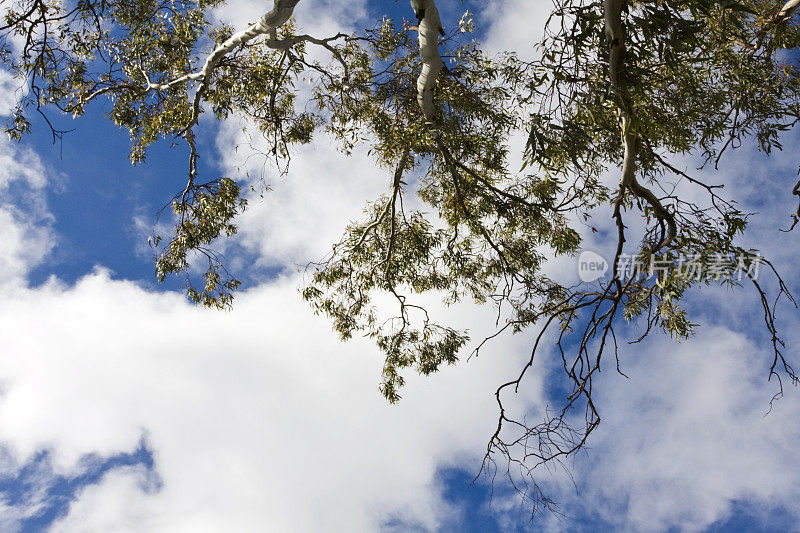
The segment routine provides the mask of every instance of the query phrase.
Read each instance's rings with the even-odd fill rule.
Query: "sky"
[[[147,240],[159,210],[180,187],[186,168],[185,152],[162,143],[152,148],[147,163],[132,168],[127,162],[128,136],[101,117],[108,104],[97,104],[81,120],[55,117],[72,131],[54,146],[40,123],[21,144],[0,138],[0,435],[0,532],[107,532],[323,531],[797,531],[800,515],[800,394],[791,386],[765,417],[777,384],[766,381],[771,354],[754,293],[705,287],[688,296],[694,319],[703,325],[695,337],[681,343],[656,335],[639,345],[624,347],[622,365],[628,379],[608,370],[595,383],[602,422],[586,448],[562,469],[541,472],[539,480],[563,512],[535,517],[501,480],[475,479],[497,415],[493,391],[517,373],[531,345],[531,333],[497,338],[481,355],[426,378],[410,376],[400,403],[390,407],[379,394],[381,355],[368,339],[340,342],[326,318],[315,316],[299,295],[302,278],[295,266],[322,257],[364,205],[385,190],[390,176],[374,167],[363,150],[346,159],[323,140],[296,150],[287,177],[263,168],[270,192],[252,197],[230,249],[233,269],[246,281],[230,312],[202,310],[185,301],[177,281],[155,284]],[[800,294],[793,234],[780,233],[795,205],[790,193],[799,164],[792,149],[767,158],[745,145],[707,179],[726,182],[726,192],[755,214],[744,245],[757,246],[773,259],[794,292]],[[471,8],[488,50],[514,49],[528,55],[550,4],[531,0],[500,0],[488,6],[441,0],[443,24],[456,24],[466,6]],[[412,18],[408,4],[359,0],[303,0],[295,11],[301,28],[317,35],[369,25],[384,13]],[[203,124],[204,170],[245,180],[263,171],[236,119],[217,126]],[[546,352],[525,384],[520,402],[535,415],[557,400],[554,359]],[[492,331],[493,310],[465,304],[441,311],[479,337]],[[264,9],[265,2],[234,0],[216,15],[241,27]],[[798,310],[784,305],[779,322],[790,356],[796,355],[800,334]],[[598,234],[588,233],[585,248],[604,254],[612,220],[595,219]],[[579,279],[576,258],[560,258],[545,267],[566,279]],[[4,113],[14,102],[4,90]],[[14,83],[0,75],[4,89]]]

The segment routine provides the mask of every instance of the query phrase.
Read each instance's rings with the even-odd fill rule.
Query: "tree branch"
[[[613,92],[617,97],[621,115],[620,121],[624,150],[620,195],[628,190],[637,197],[646,201],[652,208],[656,216],[666,227],[659,242],[652,249],[653,253],[669,244],[677,235],[677,225],[674,217],[650,190],[636,181],[636,162],[639,152],[640,139],[633,126],[633,107],[624,82],[626,38],[622,19],[622,10],[625,0],[604,0],[605,30],[611,46],[609,54],[609,76]],[[615,216],[619,215],[619,211],[615,211]]]
[[[418,25],[418,33],[420,53],[420,57],[423,63],[421,71],[417,81],[417,101],[428,124],[436,124],[436,109],[433,92],[438,76],[444,65],[439,50],[439,30],[441,23],[438,10],[433,0],[411,0],[411,4],[416,13],[425,13]]]

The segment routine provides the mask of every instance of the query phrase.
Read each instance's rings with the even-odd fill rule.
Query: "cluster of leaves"
[[[178,221],[171,239],[156,258],[155,267],[156,277],[159,282],[164,281],[167,276],[181,273],[190,269],[189,252],[196,252],[205,257],[209,265],[203,277],[204,283],[201,289],[195,288],[188,276],[186,283],[187,292],[190,299],[205,306],[222,309],[230,305],[234,292],[241,283],[231,276],[221,277],[220,270],[227,275],[224,266],[216,253],[209,248],[212,242],[222,235],[229,237],[235,235],[237,228],[232,222],[235,216],[245,208],[246,200],[240,197],[240,189],[232,179],[223,178],[201,185],[193,186],[185,191],[181,197],[174,200],[171,205]],[[157,248],[161,243],[161,237],[155,237],[151,244]]]
[[[796,122],[799,84],[791,61],[779,59],[776,48],[796,49],[799,37],[795,25],[783,25],[755,47],[766,20],[776,12],[773,2],[720,2],[709,0],[685,0],[677,3],[648,0],[627,2],[624,23],[627,35],[626,69],[623,74],[628,102],[621,102],[609,85],[608,48],[602,3],[565,0],[558,5],[550,21],[546,38],[539,44],[540,59],[528,64],[514,82],[523,99],[539,108],[530,117],[526,164],[549,178],[549,183],[568,184],[590,208],[607,200],[612,192],[600,182],[604,172],[619,165],[623,158],[623,144],[620,132],[620,108],[630,107],[631,126],[642,140],[639,152],[640,181],[657,189],[655,193],[675,218],[680,231],[670,249],[703,257],[736,253],[734,238],[746,228],[747,215],[717,193],[721,186],[709,186],[674,168],[668,161],[670,155],[698,154],[708,163],[717,163],[724,152],[749,137],[756,137],[766,152],[780,145],[778,135]],[[711,206],[694,204],[671,191],[670,175],[677,181],[685,180],[707,191]],[[662,313],[668,333],[682,337],[689,333],[688,323],[679,319],[682,313],[678,307],[675,312]],[[648,220],[656,218],[651,206],[635,197],[621,198],[624,209],[639,208]],[[669,283],[655,291],[664,302],[677,302],[684,291]],[[640,252],[653,254],[659,227],[651,225],[641,242]],[[642,290],[652,293],[656,288],[631,285],[627,297],[635,303],[643,300]],[[553,193],[561,198],[569,192],[558,185]]]
[[[216,70],[214,79],[204,99],[212,106],[217,119],[224,120],[233,113],[245,116],[254,121],[260,133],[270,141],[273,158],[282,159],[290,158],[289,147],[293,144],[303,144],[311,142],[314,130],[321,123],[315,114],[305,110],[297,111],[298,90],[297,81],[306,73],[310,64],[306,57],[306,45],[302,42],[284,50],[271,49],[260,42],[241,49],[226,57]],[[291,39],[296,33],[295,25],[290,22],[280,28],[277,33],[278,40]],[[230,35],[222,34],[216,39],[220,42]]]
[[[330,110],[328,129],[348,151],[360,138],[369,140],[372,154],[384,165],[396,164],[389,195],[369,205],[366,221],[351,224],[329,258],[317,266],[303,295],[317,310],[332,317],[336,329],[346,339],[358,332],[374,338],[386,355],[381,390],[390,401],[397,401],[403,381],[401,370],[412,367],[425,375],[457,360],[457,353],[469,341],[466,332],[435,323],[420,304],[411,302],[416,293],[439,292],[450,305],[466,297],[479,302],[495,301],[512,305],[521,317],[555,289],[555,284],[540,273],[545,246],[557,253],[575,252],[580,237],[562,214],[567,204],[560,205],[545,182],[531,175],[523,179],[509,174],[507,139],[522,124],[521,107],[509,88],[508,78],[519,72],[519,63],[511,56],[494,61],[481,52],[474,41],[465,39],[455,32],[442,40],[448,51],[445,74],[440,78],[435,96],[440,116],[433,131],[418,108],[416,83],[421,65],[417,46],[407,24],[399,27],[386,18],[379,27],[366,33],[365,46],[347,51],[353,74],[344,93],[324,84],[315,94],[320,107]],[[396,301],[398,312],[389,318],[381,315],[386,306],[372,303],[384,295]],[[411,203],[422,204],[415,208],[405,206],[411,191]]]
[[[627,321],[645,320],[644,337],[656,326],[677,339],[689,336],[695,328],[681,302],[688,289],[697,284],[739,284],[728,277],[710,277],[717,257],[740,257],[748,264],[757,254],[735,244],[747,225],[748,215],[721,194],[722,185],[709,185],[670,164],[673,155],[700,157],[705,166],[715,167],[724,155],[747,139],[755,138],[765,153],[781,148],[780,134],[796,125],[800,88],[793,54],[800,44],[800,33],[794,19],[777,22],[775,2],[698,0],[631,0],[623,3],[622,23],[625,34],[624,70],[620,71],[622,91],[612,89],[609,51],[620,43],[609,42],[603,2],[560,0],[551,18],[536,60],[526,64],[512,84],[520,99],[536,108],[530,116],[526,166],[554,185],[553,195],[563,199],[576,190],[583,203],[572,211],[578,217],[598,214],[590,209],[611,200],[620,210],[618,254],[630,239],[622,218],[631,211],[640,212],[646,223],[644,235],[633,241],[641,264],[657,259],[671,266],[658,276],[647,279],[614,279],[597,287],[566,288],[532,315],[544,321],[543,335],[556,316],[560,329],[558,342],[566,373],[574,384],[562,411],[548,423],[536,426],[502,421],[486,452],[490,463],[493,453],[548,462],[579,450],[600,419],[591,399],[591,378],[599,369],[605,347],[612,343],[616,353],[615,321],[619,311]],[[657,249],[663,238],[662,217],[638,190],[621,187],[617,192],[603,184],[604,174],[620,166],[625,156],[624,126],[637,137],[637,179],[673,221],[678,231],[666,249]],[[784,359],[775,336],[774,310],[765,305],[765,317],[776,352],[770,375],[779,367],[795,384],[798,378]],[[585,427],[580,432],[567,431],[561,423],[578,404],[585,407]],[[697,258],[699,276],[682,275],[681,257]],[[683,191],[695,188],[706,198],[690,201]],[[530,364],[516,380],[498,389],[517,388]],[[561,343],[567,338],[575,357],[567,357]],[[764,304],[764,292],[756,280],[749,278]],[[779,293],[789,296],[779,276]],[[543,497],[534,483],[532,496]]]
[[[209,23],[208,10],[220,6],[222,0],[124,0],[81,0],[71,8],[60,2],[29,0],[4,13],[5,24],[0,27],[0,50],[6,67],[27,83],[31,92],[21,94],[16,111],[5,127],[8,134],[17,140],[30,130],[30,113],[39,113],[49,123],[55,140],[63,134],[52,125],[45,111],[48,105],[76,117],[85,113],[90,102],[107,96],[111,101],[108,118],[131,133],[130,161],[137,164],[145,159],[148,145],[161,139],[171,140],[191,135],[189,175],[176,177],[187,182],[172,207],[178,221],[166,247],[156,258],[156,278],[162,280],[168,275],[191,271],[192,258],[207,259],[210,265],[197,289],[189,278],[186,284],[188,297],[211,307],[227,307],[239,282],[227,273],[210,246],[216,237],[235,234],[234,217],[246,205],[239,195],[239,186],[227,178],[203,184],[198,178],[198,158],[190,130],[197,117],[192,101],[203,80],[185,78],[200,67],[209,51],[231,36],[232,29]],[[219,62],[203,90],[203,98],[220,121],[233,113],[250,117],[271,141],[275,158],[288,158],[290,143],[308,143],[319,119],[307,112],[295,110],[297,78],[313,64],[306,61],[303,42],[282,50],[274,50],[263,39],[236,48]],[[278,29],[276,39],[292,38],[296,31],[291,22]]]
[[[134,142],[131,157],[134,162],[142,159],[144,147],[160,137],[180,129],[186,116],[185,87],[176,87],[176,91],[151,91],[147,83],[170,79],[177,73],[187,71],[197,59],[196,48],[208,26],[204,13],[208,8],[219,4],[221,0],[176,0],[166,3],[149,0],[126,1],[116,0],[81,0],[70,9],[60,2],[19,2],[19,10],[8,10],[5,14],[6,25],[2,28],[2,50],[6,66],[20,78],[27,80],[32,92],[21,98],[17,110],[6,129],[12,137],[18,137],[29,129],[28,116],[32,110],[41,111],[43,106],[51,104],[68,113],[79,115],[84,113],[86,104],[96,95],[111,93],[115,100],[109,117],[118,124],[129,129]]]

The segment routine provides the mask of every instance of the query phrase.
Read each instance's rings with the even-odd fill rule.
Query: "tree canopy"
[[[331,320],[343,339],[362,334],[373,338],[385,358],[380,392],[391,402],[398,401],[408,369],[427,375],[480,347],[459,324],[443,323],[414,298],[421,293],[432,292],[448,303],[469,300],[498,307],[499,331],[536,331],[530,358],[517,377],[497,388],[498,425],[487,446],[485,468],[497,468],[499,457],[526,478],[537,465],[566,458],[582,447],[601,419],[592,398],[592,380],[608,351],[620,363],[615,329],[638,320],[643,337],[658,329],[680,340],[696,328],[681,301],[693,285],[750,285],[757,294],[774,350],[768,377],[798,383],[775,325],[776,298],[794,299],[768,259],[737,244],[749,220],[717,182],[708,183],[673,164],[674,155],[690,155],[711,170],[745,141],[754,140],[765,154],[782,148],[781,137],[800,120],[800,34],[795,13],[800,0],[778,3],[771,0],[556,0],[534,60],[522,60],[514,49],[487,55],[469,11],[459,20],[442,20],[434,0],[412,0],[407,20],[384,18],[362,32],[307,36],[291,17],[306,4],[300,0],[265,1],[264,13],[247,28],[230,28],[213,17],[225,0],[18,0],[7,3],[0,29],[4,65],[27,86],[5,131],[18,140],[31,130],[31,115],[59,112],[80,116],[94,100],[110,101],[108,118],[131,133],[131,162],[143,161],[152,142],[183,140],[189,164],[183,187],[171,202],[175,223],[172,234],[154,237],[156,278],[185,274],[188,298],[209,307],[229,307],[239,282],[225,268],[212,243],[236,232],[236,217],[247,206],[239,184],[232,177],[209,180],[200,175],[195,131],[202,116],[248,118],[270,145],[268,156],[284,171],[290,164],[293,145],[311,143],[323,131],[336,140],[344,158],[363,144],[388,177],[387,194],[369,201],[359,221],[352,223],[328,256],[311,265],[302,297]],[[554,338],[570,385],[561,407],[535,425],[505,406],[530,370],[543,341]],[[615,250],[609,278],[568,287],[543,274],[543,265],[552,256],[577,254],[581,247],[581,228],[596,217],[613,217]],[[522,170],[512,166],[509,138],[521,132],[527,137]],[[518,488],[538,505],[551,503],[534,482]],[[189,266],[197,255],[207,261],[206,273],[194,280]],[[774,295],[753,271],[759,262],[773,277]],[[800,196],[799,182],[786,184],[787,195]],[[791,230],[800,221],[800,207],[792,216]]]

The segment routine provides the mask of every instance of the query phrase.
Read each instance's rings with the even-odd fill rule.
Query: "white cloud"
[[[239,177],[251,183],[255,190],[248,195],[249,208],[239,219],[239,236],[236,241],[258,257],[257,266],[267,267],[292,268],[322,258],[339,239],[349,221],[358,218],[367,201],[374,199],[387,188],[391,177],[389,171],[377,169],[364,149],[359,149],[349,158],[338,152],[334,141],[320,131],[310,145],[293,147],[289,173],[283,176],[267,160],[264,140],[257,134],[244,134],[239,120],[230,120],[223,124],[216,145],[223,156],[220,164],[227,171],[236,171]],[[299,3],[293,14],[301,30],[315,36],[330,36],[359,29],[366,16],[366,1],[310,0]],[[242,28],[263,6],[257,7],[247,0],[235,0],[216,13],[219,18]],[[310,46],[309,55],[325,63],[331,55],[320,47]],[[300,100],[310,98],[310,87],[300,84]],[[261,197],[265,185],[272,189]],[[249,132],[258,130],[249,124]],[[234,267],[241,266],[234,258]]]
[[[534,45],[540,41],[544,33],[544,24],[553,9],[553,3],[545,0],[499,0],[487,4],[481,16],[489,25],[485,47],[486,51],[497,52],[508,50],[517,51],[520,59],[530,60],[536,57]]]
[[[317,142],[296,149],[288,175],[277,177],[277,173],[268,170],[265,179],[272,188],[261,198],[258,193],[250,195],[248,208],[239,219],[239,236],[237,241],[259,257],[259,265],[292,267],[296,264],[303,265],[311,260],[320,260],[340,238],[349,220],[363,217],[362,211],[368,200],[373,200],[388,189],[391,177],[390,171],[377,169],[363,150],[358,150],[353,157],[347,158],[337,151],[332,141],[321,133]],[[229,169],[243,166],[250,155],[238,125],[225,125],[222,140],[222,152],[229,154],[226,158]],[[251,175],[260,176],[259,168],[250,168]],[[254,165],[263,156],[254,155],[250,160]],[[238,151],[231,150],[230,146],[241,146]],[[256,181],[256,190],[264,185]]]
[[[69,515],[52,527],[51,531],[56,532],[62,531],[72,533],[92,533],[100,531],[139,531],[148,530],[153,523],[153,518],[149,516],[147,506],[157,496],[152,491],[152,479],[148,471],[140,466],[120,468],[107,473],[101,484],[87,487],[81,494],[80,499],[71,507]]]
[[[43,259],[52,246],[49,240],[49,232],[45,229],[32,224],[25,220],[25,214],[19,214],[17,210],[6,207],[0,207],[0,225],[3,229],[3,234],[0,240],[0,270],[2,277],[0,285],[17,285],[23,283],[29,270]]]
[[[0,174],[0,227],[4,228],[0,236],[0,287],[17,286],[23,284],[29,271],[43,260],[55,243],[50,227],[51,219],[46,207],[45,196],[46,174],[42,164],[37,155],[30,150],[15,144],[7,138],[1,138],[0,143],[0,166],[3,170]]]
[[[714,326],[689,343],[674,344],[662,339],[642,345],[640,350],[627,350],[625,371],[630,380],[609,372],[596,389],[602,393],[603,422],[593,440],[588,456],[580,458],[576,470],[581,491],[570,501],[624,530],[664,531],[674,527],[684,531],[701,531],[730,514],[734,501],[745,501],[756,516],[783,508],[799,518],[800,513],[795,504],[800,496],[800,481],[793,466],[800,462],[800,450],[795,446],[800,436],[800,404],[797,390],[789,386],[786,397],[775,403],[772,412],[765,417],[777,385],[765,382],[772,354],[729,329]]]
[[[24,521],[36,516],[48,508],[48,491],[53,485],[56,479],[45,461],[33,465],[26,474],[26,484],[15,494],[3,494],[0,498],[0,530],[4,532],[19,531]],[[7,482],[12,481],[18,473],[16,461],[12,454],[3,448],[0,452],[0,481]]]
[[[526,342],[521,338],[499,343],[492,353],[428,379],[412,379],[401,404],[389,407],[376,391],[381,361],[367,340],[341,345],[324,319],[316,318],[296,296],[296,279],[282,280],[240,296],[235,310],[228,314],[199,311],[175,295],[149,293],[128,282],[114,282],[102,270],[80,281],[73,289],[50,284],[4,303],[0,310],[0,336],[8,340],[0,366],[6,389],[0,408],[0,434],[22,463],[38,450],[51,449],[57,471],[73,472],[80,457],[91,452],[106,455],[135,448],[145,429],[163,486],[157,494],[140,491],[137,483],[108,475],[99,487],[86,489],[62,525],[67,530],[80,523],[85,531],[135,530],[144,519],[149,531],[285,530],[316,531],[323,527],[352,531],[372,531],[393,514],[431,528],[452,511],[442,500],[434,477],[438,466],[458,462],[474,469],[495,417],[491,388],[517,367]],[[115,494],[129,502],[136,514],[108,515]],[[484,324],[489,316],[459,311],[456,320]]]
[[[293,16],[303,30],[318,33],[317,37],[325,36],[358,29],[358,22],[363,21],[366,14],[367,0],[304,0],[298,4],[294,11]],[[215,11],[215,16],[220,20],[232,25],[237,28],[242,28],[254,22],[272,6],[263,2],[251,0],[231,0]]]
[[[0,116],[9,116],[17,104],[21,96],[25,94],[26,88],[20,81],[7,71],[0,69]]]

